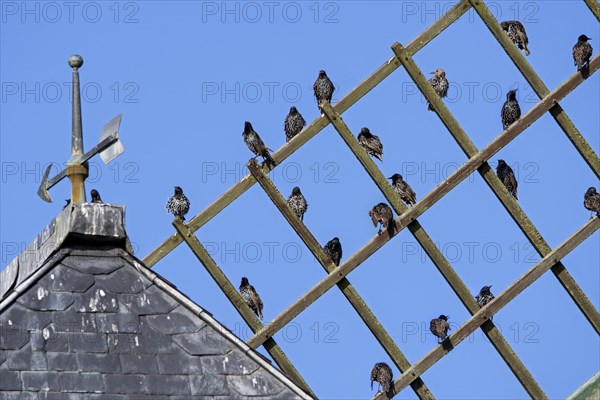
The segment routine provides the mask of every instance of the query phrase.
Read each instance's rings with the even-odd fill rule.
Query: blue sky
[[[175,231],[164,206],[175,185],[181,186],[192,202],[189,217],[199,213],[245,174],[250,153],[241,139],[244,121],[248,120],[273,150],[284,144],[283,119],[293,104],[309,123],[319,115],[311,88],[320,68],[326,70],[336,86],[334,104],[392,56],[391,45],[396,41],[406,45],[451,6],[451,2],[348,1],[298,2],[143,1],[139,2],[2,2],[0,46],[2,195],[0,200],[3,268],[59,213],[71,190],[66,180],[49,191],[55,202],[47,205],[35,195],[45,166],[51,162],[63,165],[70,155],[70,69],[65,61],[74,52],[82,55],[84,145],[87,150],[97,142],[103,124],[122,112],[121,137],[127,151],[107,166],[97,157],[91,163],[86,189],[98,188],[105,202],[127,206],[127,231],[141,259]],[[236,287],[245,275],[263,297],[265,320],[273,318],[325,276],[323,271],[257,184],[196,233]],[[420,222],[474,294],[485,284],[498,294],[540,259],[478,173],[469,177],[422,216]],[[550,272],[495,316],[494,321],[550,398],[564,398],[599,370],[600,339]],[[430,319],[444,313],[456,329],[469,315],[408,231],[402,232],[348,277],[412,364],[437,345],[427,328]],[[424,73],[443,67],[451,84],[446,104],[479,149],[501,132],[499,113],[507,91],[516,87],[522,110],[527,112],[538,98],[472,10],[413,57]],[[384,198],[330,125],[273,171],[271,177],[285,197],[299,185],[310,204],[304,222],[321,243],[338,235],[346,258],[376,235],[367,212]],[[401,172],[421,198],[467,159],[427,104],[401,67],[342,116],[355,135],[365,125],[384,143],[382,171],[387,176]],[[364,399],[376,394],[369,387],[369,372],[375,361],[391,362],[337,288],[331,290],[274,337],[321,399]],[[512,166],[519,180],[519,204],[553,248],[586,222],[590,215],[582,206],[584,191],[599,182],[550,115],[546,114],[490,161],[493,168],[501,157]],[[586,33],[597,50],[600,33],[598,23],[582,1],[517,2],[488,2],[497,20],[521,19],[531,40],[528,60],[551,91],[574,72],[570,50],[580,34]],[[422,376],[437,399],[508,399],[528,397],[482,332],[478,331]],[[250,331],[189,249],[182,244],[153,268],[245,340]],[[560,103],[593,149],[600,154],[600,82],[597,73]],[[596,307],[600,307],[599,232],[566,257],[563,262]],[[409,388],[396,398],[415,398]]]

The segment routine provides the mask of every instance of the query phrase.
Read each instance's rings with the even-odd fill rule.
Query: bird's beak
[[[392,177],[388,177],[385,179],[392,179]]]
[[[430,74],[435,74],[435,72],[430,72]]]

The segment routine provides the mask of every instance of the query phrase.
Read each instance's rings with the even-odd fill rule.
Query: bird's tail
[[[514,198],[516,199],[514,200],[518,200],[518,196],[517,191],[518,190],[514,189],[513,193],[512,193]]]
[[[434,111],[434,110],[430,103],[428,103],[428,111]]]
[[[375,154],[375,157],[378,159],[382,162],[383,162],[382,155],[380,154]]]
[[[268,150],[265,150],[262,155],[267,165],[268,166],[273,167],[276,165],[274,160],[270,154]]]
[[[390,220],[388,220],[386,229],[390,238],[394,235],[395,225],[395,221],[392,217]]]
[[[526,57],[527,56],[531,55],[530,54],[530,52],[528,48],[526,46],[524,49]]]

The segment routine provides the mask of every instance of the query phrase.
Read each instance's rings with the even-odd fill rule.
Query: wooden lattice
[[[487,161],[548,111],[598,178],[600,178],[600,160],[558,103],[600,68],[600,56],[593,57],[586,72],[576,72],[551,92],[502,29],[482,0],[462,0],[405,47],[398,43],[392,45],[393,57],[333,106],[324,103],[323,114],[272,155],[278,165],[331,123],[398,215],[392,237],[384,234],[375,237],[338,267],[333,264],[313,235],[293,212],[268,176],[269,166],[260,166],[252,159],[247,165],[251,172],[185,225],[179,218],[173,221],[176,232],[143,260],[150,268],[181,243],[185,241],[255,334],[247,342],[253,349],[263,345],[282,371],[314,397],[314,394],[273,338],[276,333],[336,284],[402,374],[394,382],[394,394],[410,385],[420,399],[435,398],[420,377],[425,371],[478,328],[482,330],[531,398],[543,399],[548,397],[489,318],[550,269],[598,334],[600,334],[600,314],[568,272],[560,260],[600,227],[600,218],[594,217],[553,250],[494,173]],[[262,325],[231,283],[196,237],[194,233],[257,182],[326,271],[328,275],[266,325]],[[472,7],[541,100],[533,108],[481,150],[477,148],[438,96],[411,57],[463,15]],[[400,66],[404,68],[468,158],[466,162],[412,207],[408,210],[371,158],[364,150],[344,122],[341,115]],[[404,228],[411,232],[472,316],[449,337],[449,346],[438,345],[412,366],[346,277],[351,272]],[[475,171],[479,173],[542,258],[538,263],[483,308],[479,308],[467,287],[418,221],[418,217]],[[584,0],[596,19],[600,21],[600,7],[595,0]],[[386,398],[386,394],[380,391],[374,399]]]

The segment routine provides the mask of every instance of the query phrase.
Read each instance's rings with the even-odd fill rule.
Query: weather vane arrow
[[[72,55],[67,62],[73,70],[72,122],[72,142],[71,157],[67,162],[66,168],[49,180],[48,177],[52,164],[47,167],[37,193],[44,201],[52,202],[48,190],[66,177],[70,179],[72,184],[71,203],[82,203],[86,201],[84,182],[88,175],[87,161],[98,153],[106,165],[123,152],[124,148],[119,139],[119,129],[121,118],[120,114],[104,125],[100,138],[99,143],[87,152],[83,153],[82,121],[79,76],[78,70],[83,64],[83,58],[78,55]]]

